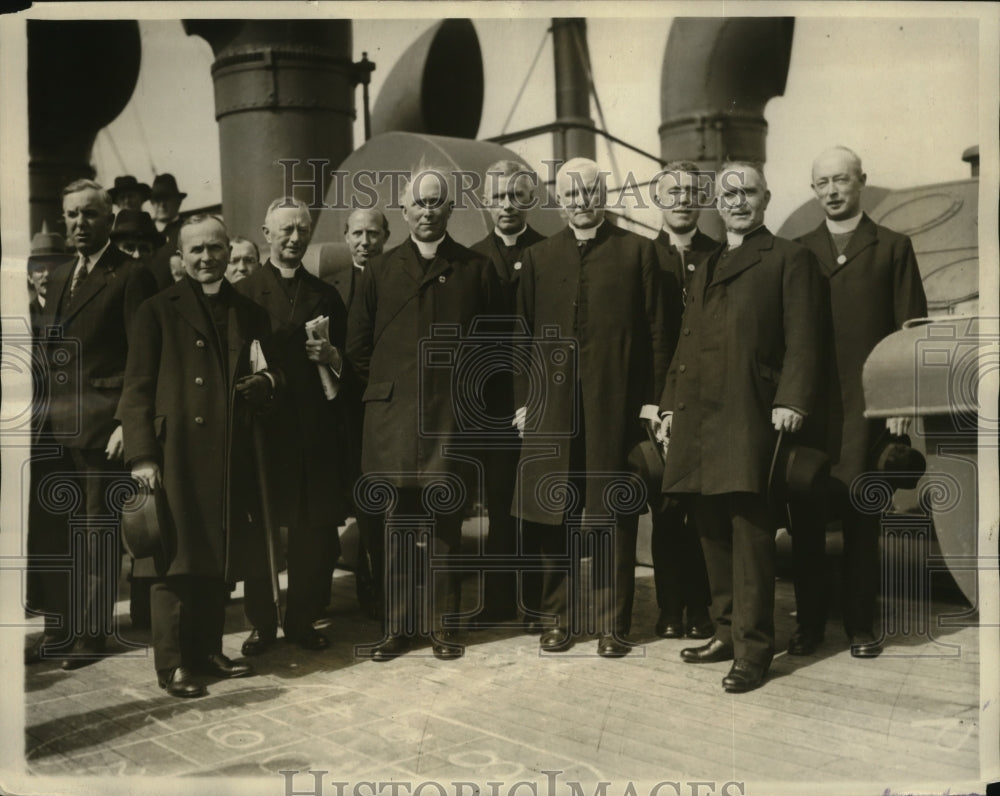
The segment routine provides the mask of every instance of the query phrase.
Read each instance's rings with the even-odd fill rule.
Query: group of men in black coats
[[[470,249],[447,234],[454,193],[445,173],[420,165],[399,197],[409,239],[383,254],[389,224],[379,210],[355,210],[344,227],[353,265],[323,282],[301,266],[313,230],[307,206],[291,198],[276,199],[264,214],[268,261],[234,285],[225,280],[230,238],[223,222],[213,216],[191,216],[175,231],[184,277],[158,286],[153,271],[110,246],[111,200],[96,182],[78,181],[64,190],[64,214],[75,257],[52,271],[43,323],[79,340],[72,365],[49,353],[50,398],[46,433],[66,450],[66,470],[83,491],[89,530],[78,566],[83,588],[43,607],[71,630],[65,669],[94,661],[112,632],[113,589],[99,565],[108,512],[103,502],[109,479],[122,472],[164,498],[171,518],[161,550],[150,559],[152,639],[159,684],[175,697],[205,694],[200,675],[239,678],[253,669],[221,654],[227,584],[244,580],[246,615],[254,629],[243,645],[244,656],[261,654],[276,641],[280,618],[266,564],[275,526],[287,528],[288,587],[283,636],[309,651],[329,645],[317,624],[329,602],[331,576],[340,551],[337,526],[357,516],[363,562],[358,581],[383,617],[384,635],[365,652],[378,662],[400,656],[422,635],[442,661],[464,654],[453,633],[461,592],[456,564],[469,498],[483,494],[490,522],[479,564],[479,621],[524,623],[546,653],[562,652],[596,627],[599,656],[617,658],[629,652],[638,515],[651,508],[659,636],[710,640],[681,652],[689,663],[733,662],[723,688],[736,693],[760,686],[774,653],[774,510],[767,500],[769,469],[779,432],[824,449],[835,465],[822,504],[845,518],[846,628],[856,657],[878,655],[873,615],[878,586],[878,527],[851,507],[850,483],[867,466],[878,429],[863,419],[860,374],[865,357],[881,338],[927,308],[908,239],[874,224],[859,207],[865,177],[856,154],[839,146],[816,158],[812,183],[828,219],[799,243],[776,238],[763,224],[770,193],[759,164],[734,162],[720,167],[715,194],[727,241],[717,243],[700,231],[695,164],[669,163],[657,186],[665,227],[654,242],[606,220],[603,175],[594,161],[573,158],[559,169],[554,190],[568,226],[546,239],[525,224],[536,183],[520,163],[504,160],[488,168],[485,198],[495,229]],[[827,512],[792,504],[799,626],[788,652],[811,655],[824,634],[823,545]],[[648,489],[633,475],[629,454],[650,438],[665,451],[661,488]],[[593,622],[581,622],[576,599],[580,558],[591,560]],[[70,625],[70,609],[81,605],[90,622]],[[893,418],[888,430],[905,434],[906,420]],[[55,624],[38,645],[56,646]]]

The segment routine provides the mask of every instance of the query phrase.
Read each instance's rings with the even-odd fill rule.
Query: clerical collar
[[[526,225],[513,234],[507,234],[503,232],[496,227],[494,229],[494,234],[503,241],[506,246],[511,247],[515,246],[519,237],[526,231],[527,227]]]
[[[758,226],[746,233],[739,233],[728,231],[726,232],[728,247],[732,249],[739,247],[747,237],[751,236],[763,227],[763,225]]]
[[[676,248],[690,248],[697,229],[698,228],[694,228],[685,233],[679,233],[664,225],[663,229],[667,234],[672,245]]]
[[[293,279],[299,271],[300,265],[298,264],[292,267],[287,267],[272,263],[278,270],[282,278],[287,279]]]
[[[421,256],[426,259],[432,259],[436,256],[438,248],[445,237],[445,235],[435,241],[428,242],[420,241],[415,238],[411,234],[410,238],[417,248]]]
[[[365,265],[357,262],[353,262],[353,267],[363,271],[365,269]]]
[[[570,227],[577,241],[593,240],[596,238],[598,230],[600,229],[604,222],[603,218],[599,224],[589,228],[578,228],[570,224]]]
[[[214,296],[218,294],[221,289],[224,280],[220,278],[220,279],[213,282],[198,282],[201,286],[203,293],[208,296]]]
[[[863,215],[863,211],[859,211],[855,216],[845,220],[834,220],[827,217],[826,222],[828,230],[833,234],[845,234],[855,231]]]

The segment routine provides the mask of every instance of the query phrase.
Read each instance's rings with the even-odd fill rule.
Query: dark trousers
[[[743,659],[768,667],[774,654],[774,635],[775,526],[764,497],[749,493],[731,493],[695,497],[695,512],[711,589],[713,618],[716,623],[716,638],[725,643],[733,645],[736,659]]]
[[[587,628],[572,620],[580,614],[575,604],[576,578],[581,557],[590,555],[594,598],[597,609],[595,618],[597,633],[624,636],[630,631],[635,587],[636,546],[638,515],[620,516],[616,523],[604,530],[572,530],[566,526],[524,522],[524,535],[536,538],[543,565],[539,611],[544,614],[555,614],[559,625],[576,634],[584,634]]]
[[[361,606],[373,616],[383,616],[385,601],[385,583],[384,514],[373,514],[356,507],[355,516],[359,538],[358,563],[355,575],[358,599]]]
[[[458,506],[453,511],[429,513],[422,499],[423,488],[404,488],[398,489],[398,500],[392,512],[386,516],[385,529],[386,571],[386,628],[388,634],[409,636],[439,634],[444,630],[443,619],[445,615],[458,613],[461,584],[457,574],[441,557],[457,554],[460,550],[464,506]]]
[[[485,549],[486,556],[503,556],[511,559],[517,555],[517,522],[511,514],[511,510],[520,455],[519,442],[516,436],[512,441],[506,440],[498,441],[497,446],[487,448],[482,457],[485,474],[485,494],[489,520]],[[514,618],[517,613],[517,570],[490,569],[487,565],[483,573],[483,603],[485,612],[492,617],[501,619]]]
[[[29,610],[45,613],[45,634],[53,646],[62,650],[74,642],[73,628],[68,626],[69,606],[69,590],[71,582],[69,533],[65,514],[59,512],[50,497],[54,487],[73,470],[72,458],[66,449],[60,449],[52,439],[45,439],[32,449],[28,510],[28,534],[27,541],[28,563],[26,598]]]
[[[225,618],[225,603],[228,593],[228,586],[222,579],[198,576],[177,576],[160,579],[150,588],[151,621],[155,668],[160,672],[181,666],[196,667],[210,655],[221,653]]]
[[[692,496],[670,499],[662,511],[652,511],[651,553],[653,564],[657,603],[660,613],[672,623],[682,624],[686,608],[688,626],[701,623],[708,619],[711,596],[706,567],[694,517]]]
[[[297,640],[312,630],[313,622],[323,616],[331,598],[331,580],[340,549],[337,526],[289,527],[287,539],[287,586],[284,631],[286,638]],[[266,577],[255,577],[244,580],[244,608],[247,618],[256,629],[269,633],[277,629],[277,615],[273,599],[270,579]]]
[[[873,632],[875,609],[880,585],[879,518],[875,515],[859,513],[851,504],[845,487],[821,502],[791,502],[788,507],[792,534],[793,574],[798,624],[802,629],[818,633],[823,633],[828,611],[827,566],[825,551],[827,517],[839,515],[842,521],[843,541],[843,623],[848,636]]]

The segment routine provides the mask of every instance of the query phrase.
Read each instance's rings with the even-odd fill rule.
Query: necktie
[[[84,255],[80,255],[80,263],[74,273],[73,279],[70,287],[69,300],[71,303],[78,291],[80,286],[89,273],[87,266],[88,264],[88,258]]]

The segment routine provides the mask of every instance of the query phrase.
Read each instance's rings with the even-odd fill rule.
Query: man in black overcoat
[[[883,647],[874,634],[875,609],[880,581],[879,530],[878,517],[857,509],[850,490],[853,480],[874,468],[876,447],[881,435],[904,436],[910,424],[910,417],[888,418],[886,422],[865,419],[862,368],[869,354],[884,337],[900,329],[905,321],[927,315],[927,302],[910,238],[874,223],[861,209],[861,196],[867,179],[859,157],[846,147],[835,147],[818,156],[812,167],[812,187],[827,217],[817,228],[797,240],[815,253],[829,286],[829,315],[832,322],[832,354],[828,359],[823,417],[826,426],[819,444],[830,455],[833,477],[826,505],[790,503],[798,629],[788,643],[790,655],[811,655],[824,637],[827,604],[825,566],[825,533],[828,516],[840,516],[843,534],[843,621],[853,657],[866,658],[878,656]]]

